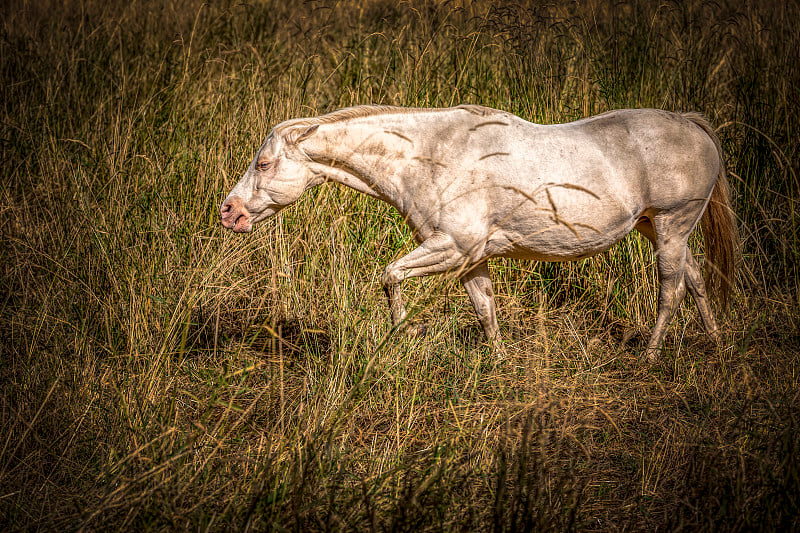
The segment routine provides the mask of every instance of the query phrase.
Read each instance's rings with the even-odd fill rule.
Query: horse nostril
[[[221,214],[223,217],[231,211],[232,207],[229,203],[228,204],[227,202],[222,205],[221,210]]]

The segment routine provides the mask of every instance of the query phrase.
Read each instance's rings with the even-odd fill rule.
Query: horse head
[[[308,166],[309,159],[300,148],[299,143],[317,132],[318,125],[295,125],[285,123],[278,126],[272,131],[256,154],[247,170],[220,206],[221,219],[223,226],[236,232],[250,232],[254,225],[274,215],[282,209],[298,200],[305,190],[314,185],[315,175]]]

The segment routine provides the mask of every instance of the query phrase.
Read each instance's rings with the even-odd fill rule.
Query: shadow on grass
[[[243,321],[216,311],[210,311],[200,305],[192,309],[190,321],[185,325],[185,340],[183,344],[183,354],[198,357],[213,356],[226,346],[236,345],[246,347],[249,351],[259,353],[270,358],[280,355],[291,360],[300,359],[309,354],[327,354],[333,348],[329,331],[307,325],[297,318],[279,318],[259,316],[256,320]]]
[[[495,531],[573,530],[577,528],[583,484],[575,481],[574,446],[550,427],[553,422],[547,408],[538,407],[530,410],[515,422],[507,422],[493,451],[489,469],[479,467],[479,448],[444,441],[421,454],[412,453],[397,466],[372,479],[354,480],[348,471],[351,459],[334,453],[335,427],[308,438],[296,457],[290,458],[283,469],[271,461],[262,467],[248,506],[237,528],[244,530],[282,529],[307,530],[349,529],[373,531],[443,531],[484,529],[491,524]]]

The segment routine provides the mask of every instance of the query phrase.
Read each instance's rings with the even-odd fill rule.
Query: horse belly
[[[486,254],[496,257],[506,257],[544,261],[569,261],[591,257],[608,249],[621,240],[634,228],[640,213],[623,210],[609,210],[614,212],[587,214],[580,216],[569,216],[569,214],[517,218],[494,231],[487,242]]]

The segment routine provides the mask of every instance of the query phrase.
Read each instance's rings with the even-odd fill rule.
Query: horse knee
[[[382,275],[381,281],[384,287],[391,287],[400,283],[403,279],[403,277],[400,270],[396,267],[396,263],[390,263],[385,269]]]

